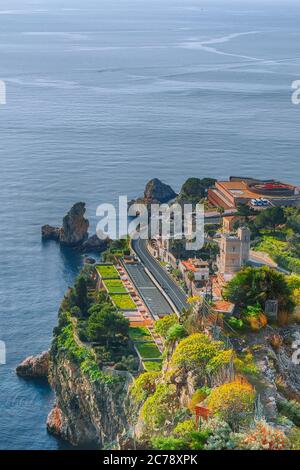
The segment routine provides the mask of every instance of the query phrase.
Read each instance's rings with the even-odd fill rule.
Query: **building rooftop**
[[[191,259],[191,258],[185,261],[181,261],[182,265],[188,270],[193,272],[197,272],[200,268],[207,268],[209,265],[209,263],[200,259],[194,258],[196,259]]]
[[[212,308],[215,310],[221,313],[233,313],[235,306],[236,305],[232,303],[224,300],[217,300],[213,303]]]

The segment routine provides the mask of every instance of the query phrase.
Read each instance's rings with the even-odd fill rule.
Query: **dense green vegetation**
[[[103,258],[105,262],[115,262],[116,258],[120,258],[130,254],[130,249],[129,244],[130,240],[128,236],[127,238],[123,239],[115,240],[110,241],[109,247],[108,248],[102,255]]]
[[[54,336],[54,341],[52,347],[52,352],[63,351],[71,361],[77,363],[82,371],[88,375],[91,382],[99,381],[109,386],[113,386],[123,380],[117,377],[113,377],[102,372],[97,363],[95,354],[91,350],[84,346],[79,344],[76,338],[76,334],[70,314],[67,313],[64,317],[65,326],[58,332],[56,329],[57,335]]]
[[[263,312],[265,308],[265,304],[267,300],[278,300],[279,310],[285,312],[289,313],[293,312],[295,305],[293,292],[285,275],[267,267],[258,268],[246,267],[239,272],[227,285],[224,294],[225,298],[236,304],[239,308],[243,309],[249,306],[255,306],[260,305]]]
[[[89,316],[87,324],[87,331],[90,341],[96,342],[102,345],[106,345],[108,349],[114,346],[122,345],[127,342],[129,333],[129,321],[121,313],[117,312],[113,306],[106,304],[96,303],[89,309]]]
[[[207,195],[207,191],[209,187],[213,186],[215,184],[216,180],[212,178],[203,178],[201,179],[193,177],[186,180],[181,189],[178,199],[179,201],[183,201],[191,203],[197,203]]]
[[[299,227],[300,213],[299,209],[293,208],[283,209],[279,207],[274,207],[261,212],[249,225],[255,237],[254,246],[254,250],[261,251],[268,253],[277,264],[283,268],[291,272],[300,273],[300,242]]]
[[[172,365],[189,370],[197,369],[199,374],[204,375],[214,373],[222,367],[229,364],[233,353],[230,349],[224,349],[224,344],[219,341],[212,341],[205,333],[195,333],[180,341],[175,350],[172,357]]]
[[[176,314],[171,314],[173,315],[167,315],[155,322],[154,330],[155,332],[156,333],[164,338],[166,338],[169,330],[173,325],[175,325],[179,324],[179,320]]]
[[[129,341],[129,322],[113,305],[107,293],[100,291],[90,296],[87,289],[94,278],[94,268],[84,268],[75,282],[74,287],[68,291],[61,305],[58,325],[54,330],[54,339],[51,351],[55,354],[64,353],[73,361],[80,365],[81,370],[89,375],[91,381],[100,380],[106,380],[106,376],[100,368],[107,363],[115,363],[115,369],[136,371],[139,365],[137,356]],[[111,383],[110,375],[106,382]]]

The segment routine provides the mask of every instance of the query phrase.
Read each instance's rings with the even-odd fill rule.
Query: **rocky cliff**
[[[55,352],[52,346],[50,358],[49,381],[56,395],[56,404],[48,416],[47,425],[48,431],[77,446],[87,445],[101,448],[108,446],[112,447],[127,426],[127,420],[125,414],[124,403],[127,391],[124,381],[110,383],[104,380],[92,380],[80,367],[75,361],[69,359],[64,351]]]
[[[63,219],[63,223],[62,227],[53,227],[49,225],[43,225],[41,231],[43,240],[55,240],[60,242],[61,244],[71,246],[81,245],[88,237],[89,221],[84,217],[85,211],[86,213],[85,203],[79,202],[74,204],[70,210]]]
[[[16,373],[20,376],[24,377],[37,378],[47,378],[48,374],[49,358],[49,351],[44,351],[44,352],[35,357],[31,356],[25,359],[22,363],[18,365],[16,369]]]
[[[129,202],[129,205],[132,205],[134,203],[149,204],[154,203],[165,203],[175,198],[176,194],[172,188],[157,178],[153,178],[147,183],[145,188],[143,197],[138,198]]]
[[[85,203],[79,202],[74,204],[70,210],[63,219],[63,224],[60,236],[60,241],[62,244],[73,245],[77,245],[81,243],[87,239],[88,235],[89,221],[83,217],[86,211],[85,207]]]

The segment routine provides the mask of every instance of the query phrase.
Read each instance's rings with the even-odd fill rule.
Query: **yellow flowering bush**
[[[184,339],[180,342],[176,348],[172,358],[173,365],[184,366],[189,366],[197,365],[202,362],[206,363],[216,355],[219,350],[219,348],[222,343],[217,342],[213,342],[206,334],[200,333],[195,333]]]
[[[250,384],[237,381],[223,384],[213,389],[207,400],[207,405],[213,414],[217,416],[221,419],[227,422],[234,428],[238,428],[239,425],[244,422],[250,417],[254,410],[255,393]]]
[[[195,333],[180,341],[175,350],[172,359],[172,363],[174,366],[181,367],[188,369],[198,369],[200,372],[204,372],[210,374],[215,372],[224,365],[229,364],[232,354],[232,350],[224,350],[223,348],[224,344],[219,341],[214,341],[205,334],[203,333]]]
[[[150,395],[154,393],[156,389],[156,384],[160,374],[159,372],[145,372],[138,377],[135,381],[130,391],[131,396],[135,402],[140,402],[146,399]]]
[[[168,422],[172,422],[179,407],[179,403],[176,394],[176,386],[171,384],[158,384],[156,390],[153,395],[149,396],[145,402],[141,410],[141,416],[147,428],[147,432],[161,432],[162,427]]]
[[[179,423],[174,429],[174,433],[175,437],[180,438],[184,437],[197,430],[196,429],[195,419],[190,419]]]

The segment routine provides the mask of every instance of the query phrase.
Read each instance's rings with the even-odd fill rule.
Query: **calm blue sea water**
[[[233,173],[279,178],[299,184],[300,107],[291,105],[291,81],[300,78],[300,4],[272,1],[130,0],[0,0],[0,78],[7,83],[7,105],[0,108],[0,337],[7,344],[7,366],[0,366],[0,449],[56,449],[64,446],[45,432],[45,421],[54,399],[46,384],[18,379],[14,372],[15,367],[24,357],[48,349],[60,300],[67,286],[71,284],[82,262],[80,256],[62,250],[53,243],[41,245],[40,226],[45,223],[57,224],[73,203],[80,200],[87,201],[88,215],[94,228],[96,206],[102,202],[114,202],[119,194],[139,195],[149,177],[158,176],[178,189],[187,176],[207,176],[226,177]]]

